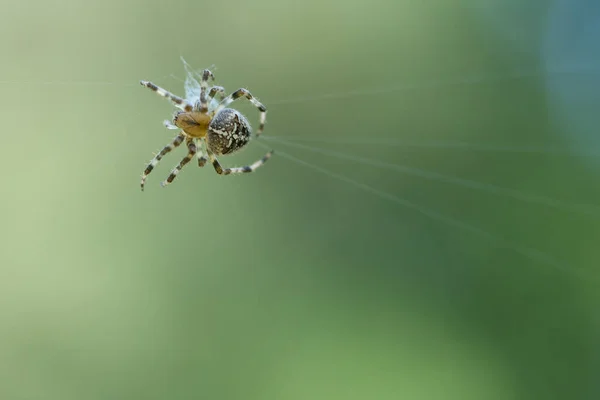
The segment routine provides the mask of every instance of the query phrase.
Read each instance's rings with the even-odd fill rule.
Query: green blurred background
[[[538,51],[551,1],[532,1],[522,8],[517,1],[230,1],[4,1],[0,16],[0,115],[2,122],[2,216],[0,264],[0,400],[61,399],[220,399],[224,400],[367,399],[600,399],[598,206],[571,206],[600,204],[595,156],[522,150],[522,146],[552,146],[569,151],[574,133],[553,107],[547,85],[550,78],[581,91],[598,82],[596,75],[545,76]],[[172,113],[172,106],[137,83],[144,78],[183,95],[181,55],[196,69],[216,65],[217,82],[230,90],[246,86],[270,109],[263,143],[277,152],[257,173],[227,178],[190,164],[166,190],[158,185],[186,152],[180,150],[167,156],[148,179],[146,192],[140,193],[139,177],[148,160],[173,136],[160,123]],[[241,154],[221,159],[225,165],[241,165],[258,159],[266,150],[256,142]],[[415,173],[416,169],[484,184],[473,184]],[[596,121],[597,96],[587,103],[589,123]],[[257,124],[257,111],[243,104],[239,107]],[[357,156],[390,166],[364,165]]]

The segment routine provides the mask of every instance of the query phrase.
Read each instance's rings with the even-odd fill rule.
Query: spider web
[[[267,143],[276,148],[276,154],[299,167],[315,171],[329,178],[354,187],[366,193],[385,200],[397,206],[414,210],[435,221],[453,228],[470,233],[503,248],[510,249],[522,256],[553,268],[582,277],[587,276],[579,268],[534,248],[526,246],[474,225],[446,215],[375,187],[371,184],[315,163],[308,163],[301,154],[311,153],[346,161],[354,165],[362,165],[464,188],[564,212],[596,219],[600,219],[600,204],[577,204],[543,195],[449,175],[439,172],[386,162],[371,158],[360,156],[344,150],[333,150],[319,145],[335,145],[337,149],[347,145],[382,145],[399,148],[437,149],[448,151],[458,150],[474,152],[518,154],[528,155],[535,154],[584,158],[597,158],[600,154],[600,149],[567,147],[558,145],[516,145],[481,143],[461,141],[447,141],[431,140],[411,141],[394,138],[373,136],[347,137],[326,137],[311,135],[296,136],[266,134],[257,144],[268,149]],[[596,74],[600,72],[594,65],[570,65],[543,70],[517,70],[509,74],[496,75],[484,74],[433,80],[425,82],[399,85],[391,85],[340,92],[318,93],[313,95],[279,99],[267,102],[268,106],[273,108],[332,100],[342,100],[428,89],[484,85],[545,77],[576,76]],[[186,100],[192,103],[200,97],[201,69],[195,69],[181,56],[186,77],[182,79],[172,73],[169,77],[183,83]],[[137,87],[138,83],[107,81],[25,81],[3,80],[0,84],[35,85],[52,85]],[[140,116],[144,114],[143,110],[135,113]],[[295,151],[301,152],[297,154],[289,153]]]
[[[337,150],[343,144],[382,145],[403,148],[422,148],[491,153],[498,153],[571,157],[594,161],[600,154],[600,149],[589,147],[557,145],[532,145],[518,146],[514,145],[448,141],[408,141],[395,138],[370,136],[325,138],[317,136],[281,136],[265,135],[264,139],[274,145],[283,146],[286,151],[293,150],[317,154],[348,161],[353,165],[359,164],[393,172],[448,184],[515,200],[538,207],[554,209],[562,212],[591,218],[597,222],[600,217],[600,204],[577,204],[543,195],[441,173],[382,161]],[[319,172],[331,178],[345,183],[403,207],[412,209],[438,222],[475,235],[498,246],[510,249],[531,260],[582,277],[586,277],[582,270],[573,265],[534,248],[529,247],[461,220],[453,218],[358,180],[315,164],[306,162],[303,158],[278,150],[279,155],[296,164]],[[595,65],[569,65],[571,66],[534,71],[521,70],[509,75],[483,75],[447,80],[430,81],[425,84],[406,85],[337,93],[329,93],[282,100],[271,103],[275,105],[281,105],[358,97],[420,89],[498,83],[510,81],[544,77],[550,79],[573,76],[578,77],[583,76],[596,75],[600,72]],[[336,150],[317,146],[314,144],[335,145]]]

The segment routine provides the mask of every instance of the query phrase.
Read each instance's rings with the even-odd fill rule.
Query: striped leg
[[[163,123],[164,126],[168,129],[172,130],[179,129],[178,127],[174,125],[171,121],[167,120],[164,120]]]
[[[185,137],[181,134],[176,136],[172,142],[166,146],[154,157],[146,168],[142,175],[141,182],[141,189],[143,192],[145,183],[147,176],[151,173],[154,168],[164,156],[182,143]]]
[[[264,156],[259,160],[248,166],[241,167],[227,168],[222,168],[219,162],[213,153],[208,149],[207,150],[208,156],[214,168],[218,174],[223,175],[236,174],[253,172],[254,171],[261,166],[270,158],[273,153],[273,150],[270,151]]]
[[[199,105],[198,110],[203,113],[208,113],[208,101],[207,97],[208,81],[211,77],[214,81],[214,76],[210,70],[206,69],[202,71],[202,75],[200,83],[201,90],[200,93]]]
[[[207,102],[209,110],[217,108],[219,103],[225,99],[225,91],[224,87],[218,86],[212,86],[208,94]],[[214,98],[217,97],[217,99]]]
[[[210,102],[218,93],[220,101],[223,101],[225,97],[225,91],[224,87],[218,86],[213,86],[209,92],[208,97],[208,102]]]
[[[185,111],[192,111],[193,109],[192,105],[188,104],[185,100],[152,83],[148,81],[140,81],[140,84],[152,90],[162,97],[166,98],[169,100],[178,108]]]
[[[206,163],[208,160],[206,156],[204,154],[202,148],[202,143],[200,139],[197,143],[197,155],[198,165],[199,167],[203,167]]]
[[[267,111],[265,106],[252,96],[248,90],[242,88],[234,92],[223,100],[218,106],[212,114],[215,115],[230,104],[237,99],[241,97],[245,97],[259,110],[260,114],[260,124],[258,129],[256,133],[256,138],[263,132],[266,120],[266,113]]]
[[[176,168],[172,170],[170,175],[168,176],[166,180],[160,184],[164,187],[173,182],[177,175],[185,165],[191,161],[194,157],[197,151],[197,147],[192,138],[187,138],[186,142],[188,149],[188,154],[184,157]]]

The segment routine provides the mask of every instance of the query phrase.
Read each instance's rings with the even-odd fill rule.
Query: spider
[[[172,182],[183,167],[187,164],[197,155],[198,166],[202,168],[209,159],[218,174],[224,175],[246,173],[252,172],[264,164],[273,154],[272,150],[267,153],[259,160],[248,166],[229,168],[223,168],[215,156],[231,154],[241,149],[249,142],[252,132],[249,122],[239,111],[226,107],[240,97],[246,97],[260,112],[260,125],[254,137],[258,137],[263,131],[266,120],[266,107],[253,97],[249,91],[242,88],[237,90],[226,97],[224,88],[220,86],[209,86],[209,79],[214,80],[214,75],[209,69],[205,69],[200,73],[191,70],[185,62],[186,70],[188,74],[185,82],[186,98],[182,98],[173,94],[149,81],[140,81],[141,85],[150,89],[168,100],[178,109],[175,113],[171,121],[163,121],[166,128],[180,130],[179,134],[152,159],[142,174],[141,183],[141,188],[143,192],[146,179],[162,158],[185,141],[188,153],[160,185],[164,187]],[[203,144],[208,158],[203,153],[202,148]],[[200,79],[200,83],[193,77],[197,75]]]

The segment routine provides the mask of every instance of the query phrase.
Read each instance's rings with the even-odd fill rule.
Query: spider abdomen
[[[214,153],[218,155],[223,155],[232,153],[240,149],[249,142],[251,134],[251,128],[249,123],[245,117],[238,111],[230,108],[225,108],[216,114],[211,121],[209,125],[206,138],[208,148]]]

